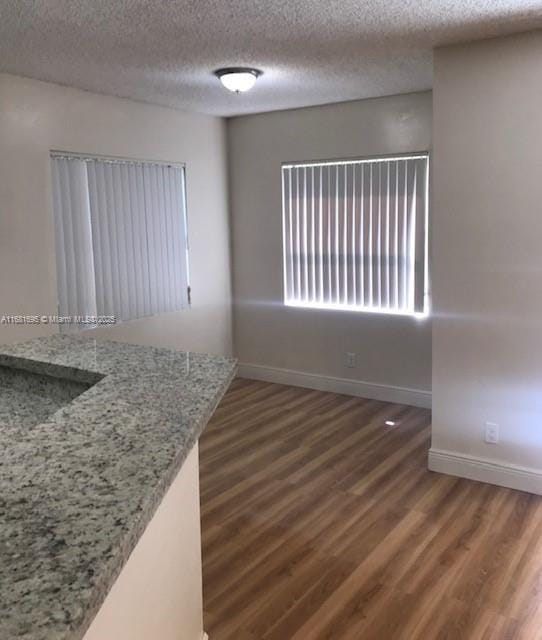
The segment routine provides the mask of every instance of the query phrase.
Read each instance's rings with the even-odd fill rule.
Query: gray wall
[[[222,119],[182,112],[67,88],[52,84],[0,74],[0,316],[10,314],[57,315],[56,272],[49,153],[53,149],[146,159],[186,162],[191,281],[193,306],[190,310],[160,315],[99,330],[95,334],[115,339],[167,347],[230,354],[232,345],[225,123]],[[24,339],[57,331],[57,326],[0,326],[0,343]]]
[[[234,340],[236,354],[241,362],[424,390],[431,387],[431,321],[404,317],[345,312],[287,308],[282,303],[281,162],[350,157],[428,150],[431,145],[431,93],[420,93],[235,118],[228,121],[231,219],[233,240]],[[356,369],[346,368],[345,352],[356,352],[358,364]]]
[[[501,463],[542,469],[542,125],[542,32],[441,49],[435,52],[434,94],[433,303],[433,447],[461,455],[494,460]],[[488,420],[500,423],[500,444],[484,444],[484,423]]]

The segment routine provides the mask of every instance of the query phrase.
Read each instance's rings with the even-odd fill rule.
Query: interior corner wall
[[[433,253],[433,437],[431,454],[434,468],[483,479],[538,492],[542,490],[542,387],[542,168],[542,31],[436,50],[434,58]],[[499,444],[484,443],[485,421],[500,424]]]
[[[230,173],[230,208],[232,225],[234,308],[234,340],[236,356],[253,372],[257,368],[275,368],[378,385],[389,386],[429,391],[431,387],[431,322],[410,317],[284,307],[282,296],[281,163],[288,161],[322,160],[431,150],[432,109],[431,93],[425,92],[383,98],[239,117],[228,120],[229,169]],[[347,368],[346,352],[356,353],[357,368]]]
[[[170,348],[226,354],[232,353],[231,304],[231,286],[227,189],[227,161],[225,120],[218,118],[184,112],[88,92],[0,73],[0,316],[19,315],[57,315],[56,273],[49,151],[58,150],[143,159],[184,162],[186,166],[192,308],[82,333],[86,335]],[[58,328],[52,325],[0,325],[0,344],[58,332]]]

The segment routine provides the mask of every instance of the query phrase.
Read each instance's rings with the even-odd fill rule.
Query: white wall
[[[542,47],[542,32],[440,49],[435,52],[434,90],[433,225],[433,449],[444,455],[432,455],[432,467],[530,489],[542,491],[542,481],[527,471],[507,472],[507,465],[528,467],[542,473]],[[482,440],[486,420],[500,423],[500,444],[491,446]],[[475,460],[489,458],[490,464],[482,468]]]
[[[378,384],[429,390],[431,386],[431,322],[406,317],[288,308],[282,305],[281,165],[285,161],[339,158],[429,150],[431,146],[431,93],[420,93],[235,118],[228,121],[228,134],[230,169],[230,195],[233,243],[234,313],[234,341],[236,353],[241,362],[365,381]],[[355,370],[345,366],[345,352],[357,353],[358,366]]]
[[[49,158],[50,149],[148,159],[186,162],[191,278],[193,307],[189,310],[163,315],[99,330],[98,334],[109,338],[167,347],[230,354],[231,350],[231,319],[225,123],[222,119],[182,112],[68,88],[0,73],[0,315],[22,314],[57,315],[56,275]],[[0,343],[20,340],[57,331],[56,327],[0,326]]]

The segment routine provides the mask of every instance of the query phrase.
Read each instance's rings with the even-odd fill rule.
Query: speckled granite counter
[[[52,336],[0,348],[0,367],[24,369],[22,378],[3,386],[0,374],[0,584],[0,640],[80,640],[195,442],[235,373],[235,360],[218,357],[61,336]],[[66,393],[42,388],[52,378],[68,381]],[[35,414],[27,392],[37,401],[40,410]]]

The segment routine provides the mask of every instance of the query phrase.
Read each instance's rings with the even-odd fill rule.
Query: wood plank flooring
[[[533,495],[428,472],[426,467],[430,436],[430,412],[422,409],[237,378],[222,401],[200,442],[204,592],[204,626],[211,640],[542,640],[542,499]],[[394,428],[384,426],[387,419],[398,423]]]

